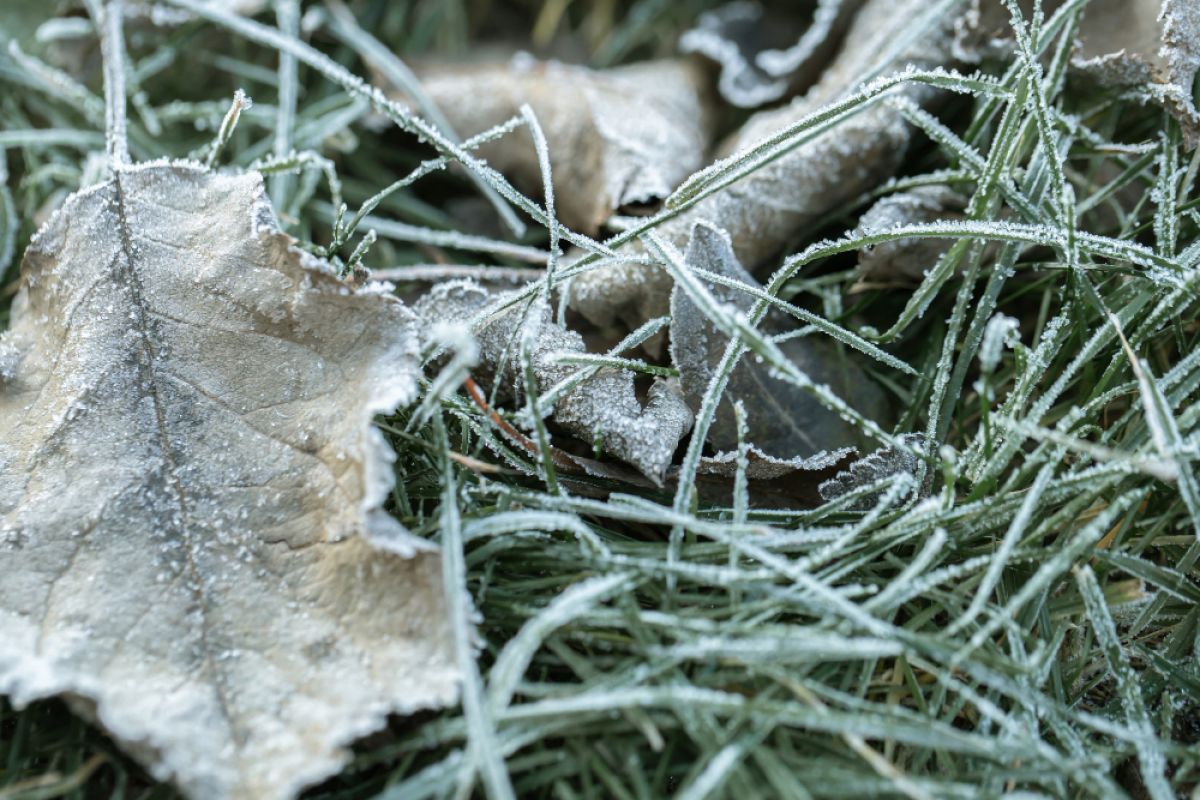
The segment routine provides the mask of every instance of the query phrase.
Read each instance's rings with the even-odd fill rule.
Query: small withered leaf
[[[701,69],[688,60],[651,61],[602,71],[518,55],[508,62],[423,67],[418,73],[424,90],[459,134],[467,138],[511,119],[526,103],[533,110],[547,138],[559,219],[569,227],[593,235],[617,209],[653,203],[666,197],[680,181],[703,165],[710,142],[712,117]],[[542,179],[535,149],[527,131],[518,131],[480,148],[479,155],[526,189],[540,194]]]
[[[455,700],[459,678],[436,551],[410,538],[381,508],[393,485],[392,454],[371,418],[414,399],[418,364],[413,316],[398,300],[375,290],[351,290],[322,262],[303,254],[277,228],[258,173],[219,176],[196,165],[159,163],[118,170],[110,180],[71,196],[28,247],[11,328],[1,340],[13,363],[0,382],[0,690],[21,704],[57,694],[97,721],[154,774],[194,798],[286,798],[338,770],[348,757],[344,746],[384,724],[389,714],[443,705]]]
[[[774,255],[807,226],[880,183],[899,167],[912,136],[912,127],[892,104],[876,103],[699,202],[655,231],[674,246],[684,248],[696,223],[703,220],[728,231],[740,262],[752,270]],[[908,67],[933,68],[951,62],[955,33],[955,16],[931,22],[931,28],[904,46],[882,65],[877,63],[906,39],[913,18],[928,10],[927,0],[868,0],[845,35],[842,49],[809,92],[786,106],[756,113],[723,147],[724,154],[742,152],[845,94],[876,73],[889,74]],[[600,326],[617,320],[633,325],[665,313],[673,283],[662,268],[629,261],[584,272],[572,281],[571,306]],[[937,94],[924,85],[909,84],[896,91],[916,103],[927,102]]]
[[[734,451],[738,445],[734,403],[741,401],[746,411],[747,440],[764,454],[783,460],[817,458],[822,468],[830,465],[825,459],[831,452],[865,443],[857,429],[826,408],[809,393],[794,384],[772,376],[770,368],[748,352],[734,369],[708,434],[708,441],[716,451]],[[697,410],[729,340],[680,287],[676,287],[671,298],[671,354],[686,398],[693,411]],[[886,414],[883,392],[858,367],[829,342],[812,336],[784,340],[779,347],[814,383],[827,385],[859,412],[878,421]],[[726,233],[706,224],[697,224],[685,255],[687,265],[759,288],[756,282],[739,264]],[[715,300],[745,311],[754,303],[750,294],[720,285],[710,287]]]
[[[680,38],[680,50],[701,55],[716,62],[720,68],[718,89],[723,99],[737,107],[753,108],[781,99],[791,91],[802,89],[815,79],[827,58],[837,45],[863,0],[818,0],[804,26],[801,33],[785,46],[771,47],[788,31],[778,30],[779,21],[770,16],[759,3],[736,0],[699,16],[696,26]]]
[[[549,419],[584,443],[598,442],[603,451],[631,465],[657,484],[661,484],[679,442],[692,426],[692,416],[674,380],[654,379],[644,406],[637,396],[632,372],[605,366],[558,396]],[[476,377],[498,390],[498,398],[524,404],[524,384],[521,372],[520,345],[525,324],[537,326],[536,340],[529,355],[539,394],[576,375],[582,367],[564,362],[560,355],[587,352],[584,340],[578,333],[554,322],[550,305],[539,298],[531,303],[518,303],[476,322],[471,330],[479,342],[479,365]],[[491,305],[502,306],[508,293],[492,293],[473,281],[456,281],[439,284],[417,302],[414,310],[427,324],[470,321]]]

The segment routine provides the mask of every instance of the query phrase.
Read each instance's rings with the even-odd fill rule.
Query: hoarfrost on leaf
[[[827,501],[831,501],[851,492],[871,485],[892,476],[907,474],[916,478],[920,464],[919,459],[913,454],[897,448],[882,447],[855,461],[831,479],[822,483],[818,489],[822,498]],[[859,499],[851,507],[856,510],[870,510],[888,490],[886,486]],[[922,434],[906,434],[898,439],[914,451],[919,451],[925,447],[926,439]]]
[[[19,704],[57,694],[100,723],[153,773],[195,798],[285,798],[338,770],[348,757],[343,746],[384,724],[388,714],[444,705],[456,697],[458,674],[436,552],[417,542],[380,509],[392,486],[391,452],[370,420],[414,399],[418,366],[413,316],[396,298],[352,290],[278,231],[258,174],[216,175],[195,165],[159,163],[117,170],[111,180],[71,196],[29,246],[5,348],[20,354],[0,386],[0,689]]]
[[[498,389],[498,397],[523,405],[525,392],[519,357],[521,338],[533,325],[537,334],[529,355],[540,396],[575,378],[582,368],[563,362],[562,353],[586,353],[583,337],[553,321],[549,304],[537,299],[530,305],[517,302],[504,309],[506,299],[521,292],[493,294],[472,280],[441,283],[417,302],[415,311],[427,323],[477,319],[472,329],[478,339],[480,364],[476,377]],[[691,427],[692,416],[674,380],[657,378],[651,386],[644,406],[637,396],[631,372],[603,366],[574,385],[565,385],[554,400],[550,418],[560,427],[587,444],[596,440],[604,451],[633,466],[660,485],[679,442]],[[486,313],[490,308],[503,308],[496,313]]]
[[[747,450],[746,477],[750,480],[773,480],[800,472],[819,472],[830,469],[857,451],[852,446],[829,451],[822,451],[808,457],[778,458],[762,451],[758,447],[751,445]],[[710,457],[701,458],[697,473],[730,478],[735,477],[737,465],[737,451],[726,451]]]
[[[900,226],[952,219],[962,219],[967,200],[943,184],[919,187],[882,198],[861,216],[855,235],[882,234]],[[946,239],[920,237],[891,240],[868,246],[859,252],[858,271],[865,281],[888,281],[919,282],[927,271],[933,268],[952,243]]]
[[[1080,47],[1073,60],[1073,66],[1103,84],[1143,92],[1145,97],[1161,103],[1179,122],[1189,149],[1200,143],[1200,113],[1195,104],[1193,86],[1200,63],[1200,4],[1192,0],[1093,0],[1085,6],[1079,35]]]
[[[744,108],[754,108],[782,98],[791,90],[811,83],[832,49],[836,46],[863,0],[818,0],[808,24],[796,41],[786,48],[771,48],[766,42],[776,40],[777,20],[769,17],[759,3],[738,0],[701,15],[696,26],[680,38],[680,50],[701,55],[714,61],[720,66],[718,88],[722,97],[733,105]]]

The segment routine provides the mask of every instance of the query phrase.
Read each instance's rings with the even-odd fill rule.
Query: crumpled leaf
[[[559,427],[587,444],[597,440],[604,451],[631,465],[660,485],[680,440],[691,428],[692,416],[673,380],[655,379],[644,407],[636,395],[632,373],[607,366],[560,396],[550,417]],[[540,396],[578,371],[580,366],[559,362],[559,354],[586,353],[584,339],[577,333],[554,322],[549,304],[536,300],[532,307],[521,303],[478,322],[471,330],[479,342],[479,366],[475,377],[499,389],[499,399],[525,402],[519,355],[522,323],[538,325],[537,341],[530,358]],[[452,281],[437,286],[415,304],[416,314],[427,323],[468,322],[492,303],[501,304],[508,293],[492,294],[473,281]]]
[[[861,218],[854,234],[861,235],[884,233],[900,226],[951,219],[961,219],[966,206],[965,198],[946,185],[929,185],[882,197]],[[944,239],[926,238],[907,238],[867,246],[859,252],[858,268],[862,279],[869,281],[896,281],[919,282],[925,274],[951,246],[952,242]]]
[[[1200,63],[1200,5],[1193,0],[1093,0],[1084,9],[1079,36],[1080,48],[1073,59],[1073,66],[1106,85],[1144,90],[1149,98],[1157,100],[1179,120],[1189,149],[1200,142],[1200,112],[1194,103],[1193,86]]]
[[[677,247],[684,247],[696,222],[705,221],[728,232],[740,262],[753,269],[775,254],[807,226],[881,182],[900,166],[913,131],[900,112],[887,103],[878,103],[702,201],[656,229],[661,237]],[[925,0],[869,0],[856,17],[844,39],[844,46],[819,81],[805,96],[784,107],[755,114],[724,146],[726,154],[744,150],[856,87],[913,21],[928,6]],[[597,325],[607,325],[618,319],[632,326],[665,313],[673,282],[663,269],[630,261],[587,271],[572,279],[570,305]],[[927,69],[949,63],[955,39],[955,17],[939,20],[930,31],[905,46],[882,70],[883,75],[910,65]],[[936,94],[926,86],[909,85],[897,92],[915,102],[927,102]]]
[[[904,473],[914,477],[918,474],[920,460],[909,452],[889,447],[882,447],[855,461],[828,481],[821,483],[818,490],[822,498],[828,502],[861,488],[869,486],[888,477]],[[870,493],[852,503],[851,510],[868,510],[875,507],[887,489]],[[901,442],[915,450],[924,449],[927,439],[921,434],[906,434],[898,438]]]
[[[111,180],[71,196],[28,247],[10,331],[1,340],[11,362],[0,384],[0,690],[19,704],[57,694],[102,725],[158,779],[171,779],[192,798],[285,798],[338,770],[348,757],[342,746],[384,725],[388,714],[444,705],[455,699],[459,677],[435,551],[420,548],[380,509],[392,487],[391,453],[371,418],[414,399],[418,366],[413,316],[398,300],[374,290],[351,291],[324,263],[302,253],[278,230],[259,175],[218,176],[195,165],[159,163],[119,170]]]
[[[857,445],[865,441],[857,429],[820,404],[812,395],[792,383],[773,377],[768,366],[746,353],[732,373],[708,434],[708,443],[718,451],[734,451],[738,445],[734,403],[741,401],[746,409],[747,441],[764,454],[789,461],[817,457],[814,466],[792,464],[794,468],[817,469],[829,466],[830,452]],[[698,408],[729,340],[678,286],[671,295],[671,357],[678,371],[685,399],[695,413]],[[882,419],[887,411],[882,391],[852,362],[843,357],[830,342],[810,336],[784,340],[779,347],[814,383],[828,385],[846,402],[869,418]],[[697,224],[685,255],[687,265],[758,287],[754,280],[738,262],[727,234],[703,223]],[[749,294],[720,285],[710,287],[715,299],[746,312],[755,301]],[[770,317],[763,329],[783,333],[782,321]]]
[[[591,235],[617,210],[652,203],[666,197],[679,183],[703,164],[711,134],[711,115],[699,66],[686,60],[653,61],[600,71],[554,62],[539,62],[521,54],[508,62],[426,67],[418,72],[424,91],[462,137],[474,136],[515,116],[523,104],[530,105],[546,135],[553,172],[556,206],[561,223]],[[480,157],[530,191],[540,193],[543,181],[529,131],[522,130],[479,148]]]
[[[698,54],[717,62],[720,68],[718,89],[723,99],[739,108],[753,108],[778,100],[794,89],[810,84],[816,77],[830,53],[836,46],[863,0],[818,0],[803,33],[787,47],[771,47],[787,32],[778,30],[778,20],[770,18],[759,3],[738,0],[701,15],[696,26],[681,37],[680,48],[683,52]]]

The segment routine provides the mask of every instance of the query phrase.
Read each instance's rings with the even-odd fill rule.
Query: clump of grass
[[[1033,24],[1017,18],[1018,55],[969,78],[945,72],[908,78],[941,84],[965,97],[939,119],[908,105],[902,110],[925,135],[909,173],[881,193],[932,180],[953,182],[973,194],[966,219],[816,243],[781,261],[766,289],[908,366],[915,376],[876,360],[873,368],[901,412],[895,430],[870,430],[881,441],[913,449],[899,434],[923,433],[925,476],[896,475],[813,509],[760,508],[742,480],[728,504],[695,492],[696,444],[685,455],[679,481],[660,493],[596,479],[565,485],[554,476],[550,454],[510,447],[486,410],[461,391],[426,395],[413,415],[380,422],[400,455],[394,514],[447,550],[448,577],[466,587],[478,614],[479,659],[461,707],[404,721],[360,744],[346,773],[309,793],[313,798],[524,797],[787,797],[1186,796],[1200,786],[1200,572],[1200,491],[1194,471],[1200,415],[1198,152],[1185,152],[1173,119],[1118,95],[1069,90],[1067,66],[1082,1]],[[365,206],[399,220],[364,256],[375,267],[422,262],[432,244],[512,268],[534,259],[559,235],[598,255],[558,267],[525,293],[530,303],[623,243],[652,236],[663,220],[803,138],[808,122],[745,158],[699,174],[664,211],[601,245],[560,230],[547,210],[470,157],[469,151],[353,81],[353,47],[319,39],[332,63],[270,30],[211,14],[170,34],[133,40],[130,149],[137,158],[203,151],[229,104],[179,84],[168,65],[187,48],[254,98],[222,156],[243,166],[274,156],[301,177],[271,184],[293,233],[351,263],[364,234],[343,223]],[[103,142],[103,104],[87,85],[56,82],[25,59],[0,59],[0,78],[27,91],[0,98],[16,246],[23,246],[41,212],[86,179],[85,154]],[[0,709],[0,796],[169,796],[56,703],[40,703],[20,712]],[[524,241],[500,243],[460,232],[441,200],[472,192],[468,183],[434,174],[382,193],[378,176],[421,170],[431,156],[458,163],[532,224]],[[915,237],[947,238],[954,244],[916,290],[844,294],[855,278],[841,256],[876,241]],[[606,36],[570,7],[556,25],[591,27],[599,62],[634,56],[678,19],[678,5],[644,0],[611,8]],[[456,20],[448,39],[469,38],[473,4],[374,4],[357,9],[363,21],[402,54],[433,41],[421,14]],[[726,363],[752,353],[798,384],[805,380],[758,328],[766,300],[744,320],[713,318],[735,335]],[[374,110],[427,137],[438,151],[367,123]],[[545,29],[560,5],[548,2],[527,20]],[[870,90],[848,101],[849,110],[889,98]],[[845,231],[871,197],[830,222]]]

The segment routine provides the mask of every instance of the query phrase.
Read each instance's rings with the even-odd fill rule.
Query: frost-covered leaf
[[[656,483],[661,483],[678,443],[691,427],[692,417],[673,380],[655,379],[644,407],[637,397],[631,372],[606,366],[558,396],[549,419],[586,444],[597,442],[604,452],[632,465]],[[536,301],[532,308],[522,303],[480,320],[472,329],[479,342],[479,367],[475,377],[499,389],[499,398],[524,403],[524,392],[519,355],[523,324],[537,326],[537,341],[529,356],[540,396],[577,373],[581,367],[566,362],[561,355],[587,352],[582,336],[554,322],[548,304]],[[469,321],[491,304],[502,305],[505,294],[492,294],[473,281],[455,281],[438,285],[415,305],[418,316],[427,323]]]
[[[880,234],[901,226],[950,219],[962,219],[966,199],[943,184],[919,187],[882,198],[861,216],[855,234],[860,235]],[[906,238],[870,245],[859,252],[858,270],[862,278],[868,281],[896,281],[917,282],[932,268],[953,243],[949,240],[932,238]]]
[[[418,71],[425,92],[461,136],[469,137],[511,119],[528,103],[545,132],[553,171],[557,211],[564,225],[592,234],[618,209],[652,203],[666,197],[680,181],[703,165],[709,143],[711,122],[701,69],[690,61],[654,61],[601,71],[554,62],[540,62],[521,54],[508,62],[430,67]],[[522,130],[482,147],[478,153],[493,166],[532,191],[540,191],[543,179],[529,131]]]
[[[393,482],[390,451],[370,419],[414,398],[417,363],[414,317],[398,300],[372,290],[351,291],[325,264],[303,254],[277,229],[258,174],[223,177],[184,163],[120,169],[111,180],[70,197],[27,250],[11,328],[2,339],[6,363],[0,387],[0,689],[20,704],[57,694],[100,723],[159,779],[169,778],[193,798],[283,798],[336,771],[348,757],[342,746],[384,724],[387,714],[443,705],[455,699],[458,674],[443,598],[438,554],[415,545],[381,509]]]
[[[855,461],[847,468],[819,486],[820,495],[827,502],[861,488],[867,487],[886,478],[901,474],[917,475],[920,462],[916,456],[906,451],[888,447],[882,447]],[[886,487],[880,491],[872,492],[854,502],[853,509],[867,510],[873,507],[886,491]],[[927,440],[922,434],[907,434],[899,438],[901,442],[915,450],[923,449]]]
[[[1075,54],[1074,66],[1107,85],[1141,90],[1164,106],[1179,120],[1189,145],[1194,147],[1200,140],[1200,112],[1194,103],[1193,86],[1200,63],[1200,4],[1192,0],[1093,0],[1085,8],[1079,36],[1080,48]]]
[[[655,230],[675,247],[685,247],[694,225],[703,220],[729,232],[740,262],[753,270],[825,214],[867,191],[893,173],[902,162],[913,131],[899,111],[887,103],[875,104],[703,200]],[[724,153],[742,152],[846,93],[876,73],[888,74],[910,66],[929,68],[946,64],[951,59],[956,15],[943,15],[930,19],[928,0],[869,0],[855,18],[839,54],[808,93],[787,106],[755,114],[724,146]],[[609,324],[616,319],[635,324],[665,313],[673,283],[663,269],[627,261],[580,274],[572,283],[571,305],[597,324]],[[927,86],[910,84],[896,91],[915,102],[925,102],[936,94]],[[925,19],[929,26],[914,38],[915,19]]]
[[[767,455],[783,459],[819,457],[822,468],[828,466],[827,452],[860,445],[859,431],[819,403],[810,393],[787,381],[771,376],[769,367],[748,353],[734,370],[708,433],[708,442],[718,451],[734,451],[738,445],[734,403],[741,401],[746,409],[747,441]],[[679,286],[671,296],[671,353],[685,396],[693,411],[697,410],[729,340]],[[881,419],[886,412],[882,391],[829,341],[812,336],[785,339],[779,347],[814,383],[828,385],[845,401],[869,418]],[[738,262],[726,234],[706,224],[697,224],[686,254],[686,265],[760,288]],[[751,308],[753,297],[735,289],[715,284],[711,291],[717,300],[744,311]]]
[[[863,0],[818,0],[801,34],[785,46],[773,47],[790,32],[780,29],[779,21],[767,13],[759,3],[738,0],[701,15],[696,26],[681,37],[680,47],[683,52],[699,54],[717,62],[720,68],[718,88],[722,97],[733,105],[744,108],[754,108],[781,98],[791,90],[811,83],[838,42]]]

